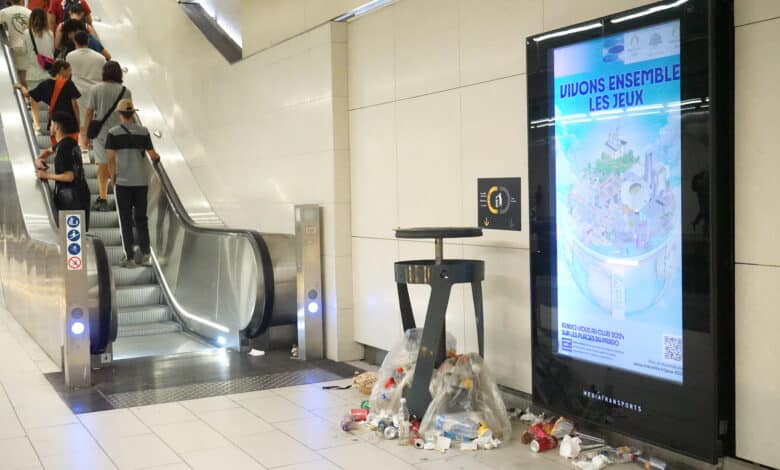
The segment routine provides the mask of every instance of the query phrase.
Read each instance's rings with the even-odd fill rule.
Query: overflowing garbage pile
[[[667,464],[659,459],[647,456],[635,448],[610,446],[603,439],[586,434],[577,429],[573,421],[566,418],[533,413],[529,410],[507,409],[499,389],[480,356],[476,353],[460,355],[455,354],[455,339],[447,333],[446,342],[447,358],[434,373],[429,388],[432,400],[422,418],[411,416],[404,395],[411,385],[422,335],[422,328],[409,330],[388,354],[379,370],[358,375],[353,381],[353,386],[369,397],[345,416],[341,423],[341,429],[347,433],[364,426],[380,439],[397,440],[399,445],[409,445],[420,449],[444,451],[457,448],[463,451],[487,450],[496,448],[511,438],[512,425],[510,419],[517,419],[524,430],[518,439],[535,453],[556,451],[579,470],[600,470],[610,465],[635,462],[648,470],[666,470]]]
[[[574,422],[564,417],[553,417],[547,418],[543,415],[536,415],[527,410],[522,414],[510,409],[510,415],[519,415],[520,420],[529,424],[528,430],[521,435],[521,442],[529,446],[532,452],[545,452],[557,449],[560,456],[567,459],[577,468],[583,470],[600,470],[612,464],[634,463],[641,464],[647,470],[666,470],[667,464],[659,459],[643,455],[640,450],[625,446],[619,447],[610,446],[603,439],[586,434],[575,429]]]
[[[511,431],[509,416],[497,385],[488,372],[483,360],[478,354],[455,355],[455,339],[448,333],[446,341],[447,358],[434,373],[430,386],[432,401],[422,419],[410,415],[404,394],[411,385],[422,335],[422,328],[408,330],[402,339],[388,354],[376,375],[370,397],[343,419],[341,425],[342,430],[349,431],[359,426],[364,426],[386,439],[398,441],[399,445],[412,445],[420,449],[444,451],[458,445],[463,450],[491,449],[499,446],[502,439],[509,438]],[[371,378],[361,378],[361,383]]]

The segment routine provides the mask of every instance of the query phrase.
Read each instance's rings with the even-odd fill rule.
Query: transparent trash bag
[[[430,387],[432,399],[421,423],[419,433],[428,440],[436,436],[443,436],[456,441],[465,442],[476,440],[508,439],[512,431],[508,413],[496,383],[488,371],[481,356],[476,352],[447,359],[434,373]]]
[[[369,402],[372,418],[377,419],[393,417],[400,410],[400,400],[407,388],[411,386],[423,331],[422,327],[406,330],[402,339],[400,339],[388,353],[377,373],[377,378],[370,395]],[[446,349],[449,355],[456,350],[456,340],[451,334],[447,333],[446,338]]]

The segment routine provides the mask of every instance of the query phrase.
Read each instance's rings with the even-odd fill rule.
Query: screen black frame
[[[527,38],[528,141],[531,263],[533,398],[541,406],[713,463],[719,456],[733,454],[733,326],[734,322],[733,145],[734,73],[733,0],[689,0],[678,5],[668,0]],[[682,385],[553,353],[557,308],[555,201],[555,126],[539,127],[531,124],[554,116],[552,89],[553,74],[552,51],[560,47],[679,19],[681,38],[681,100],[709,97],[708,112],[701,108],[682,112],[682,174],[690,174],[692,162],[709,175],[709,225],[702,240],[682,237],[684,376]],[[613,23],[612,19],[641,12],[651,12],[623,22]],[[683,190],[683,208],[689,198],[697,197]],[[683,210],[682,218],[687,222],[692,214]],[[581,30],[600,21],[600,27]],[[683,188],[691,183],[684,179]]]

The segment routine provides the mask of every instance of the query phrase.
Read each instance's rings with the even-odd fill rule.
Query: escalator
[[[301,256],[295,235],[269,234],[224,228],[213,212],[199,189],[183,185],[186,208],[166,169],[165,158],[173,144],[156,133],[155,147],[164,147],[163,162],[148,163],[150,176],[148,214],[153,263],[152,267],[120,268],[123,253],[119,223],[113,195],[109,195],[110,212],[92,212],[89,236],[85,249],[89,271],[90,325],[93,355],[113,355],[113,359],[180,354],[219,348],[237,349],[260,338],[267,339],[273,330],[294,332],[298,313],[297,259]],[[63,281],[62,253],[49,184],[35,180],[33,161],[41,146],[48,144],[48,136],[34,135],[29,111],[20,92],[10,92],[17,78],[9,49],[3,39],[2,46],[8,74],[0,74],[0,109],[3,135],[8,142],[8,159],[0,158],[0,189],[4,198],[0,207],[0,279],[6,294],[9,310],[56,363],[60,363],[62,341]],[[97,197],[96,165],[84,164],[93,200]],[[138,81],[130,85],[135,97],[144,94]],[[199,207],[194,219],[186,207]],[[43,114],[40,122],[48,122]]]

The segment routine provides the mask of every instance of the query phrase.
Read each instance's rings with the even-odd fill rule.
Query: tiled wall
[[[483,259],[486,263],[485,297],[486,359],[502,384],[527,392],[531,392],[531,365],[528,232],[525,38],[531,34],[646,3],[640,0],[574,2],[567,0],[403,0],[350,24],[348,41],[354,300],[356,341],[387,350],[401,332],[392,268],[394,260],[434,256],[431,243],[395,241],[394,227],[428,225],[473,226],[477,224],[477,177],[522,177],[522,232],[486,231],[482,238],[445,243],[445,256]],[[448,310],[448,330],[455,335],[461,351],[476,351],[476,334],[470,288],[455,288]],[[422,324],[428,292],[425,287],[412,290],[418,322]]]
[[[369,0],[239,0],[241,4],[242,34],[245,57],[303,32],[367,2]]]
[[[315,203],[323,206],[323,250],[327,354],[332,358],[359,359],[363,351],[352,339],[350,233],[348,127],[346,121],[346,27],[342,24],[326,25],[231,66],[213,48],[175,3],[156,0],[135,0],[111,11],[121,23],[125,14],[133,26],[131,41],[138,41],[148,53],[147,61],[132,65],[141,74],[196,180],[217,213],[228,226],[255,229],[265,232],[294,233],[294,204]]]
[[[780,351],[774,339],[780,331],[780,297],[777,292],[780,281],[780,247],[777,236],[780,225],[780,214],[776,208],[780,195],[776,176],[780,170],[778,125],[780,121],[780,96],[777,92],[777,78],[780,72],[780,15],[780,0],[736,0],[735,21],[736,61],[735,65],[736,135],[735,201],[736,219],[736,368],[737,456],[780,469],[780,449],[772,437],[780,417],[780,366]]]
[[[387,350],[401,330],[392,270],[394,260],[433,256],[430,244],[395,241],[392,230],[396,226],[476,224],[476,178],[495,176],[523,177],[523,210],[528,208],[525,79],[525,36],[648,3],[642,0],[399,0],[396,4],[350,24],[348,42],[355,340]],[[772,428],[780,419],[780,409],[773,397],[780,396],[780,351],[768,358],[767,343],[756,339],[779,330],[776,286],[780,279],[780,249],[775,241],[780,219],[774,206],[780,198],[777,125],[780,96],[774,88],[780,65],[780,0],[736,0],[737,160],[736,174],[737,246],[737,402],[740,457],[780,467],[780,448],[772,444]],[[486,232],[486,237],[448,245],[447,256],[485,259],[486,358],[501,383],[530,393],[531,388],[528,235],[524,232]],[[469,290],[454,290],[447,321],[462,350],[475,350],[475,335]],[[418,322],[422,321],[427,291],[414,291]]]

